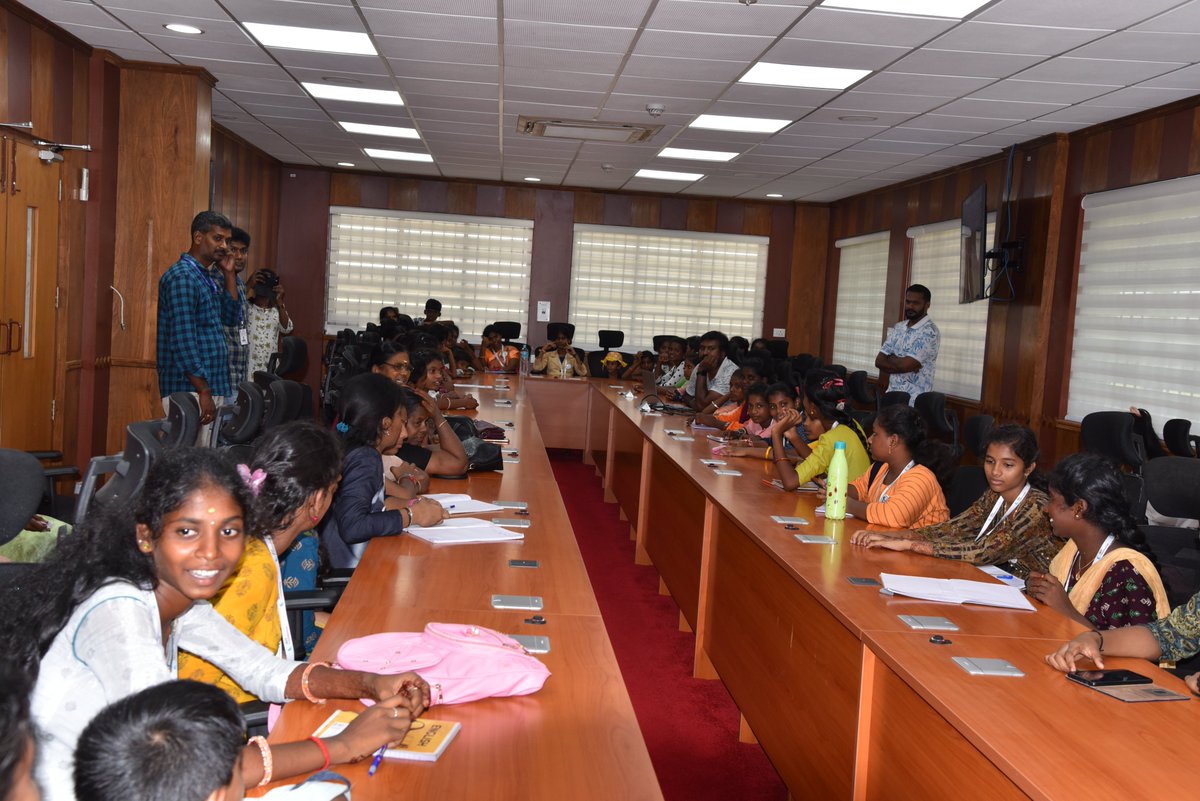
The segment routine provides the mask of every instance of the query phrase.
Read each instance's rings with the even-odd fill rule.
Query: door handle
[[[23,330],[20,322],[14,320],[9,323],[9,353],[16,353],[22,350],[23,346]],[[14,348],[11,344],[11,330],[14,325],[16,328],[18,337],[17,340],[17,344]]]
[[[4,322],[1,327],[4,329],[4,336],[5,340],[4,349],[0,352],[0,356],[7,355],[12,352],[11,341],[11,327],[9,322]]]
[[[7,171],[6,169],[7,163],[5,150],[8,144],[8,140],[6,136],[5,138],[0,139],[0,195],[6,194],[8,189],[7,184]]]

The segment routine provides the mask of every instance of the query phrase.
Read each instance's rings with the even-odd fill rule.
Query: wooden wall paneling
[[[786,328],[790,354],[821,352],[824,324],[832,319],[832,314],[825,312],[836,307],[836,267],[831,275],[829,269],[830,261],[836,258],[829,235],[830,215],[828,207],[812,205],[797,205],[792,212],[784,205],[773,214],[780,231],[779,249],[788,256],[790,263],[787,291]],[[770,263],[771,258],[779,259],[783,256],[774,249],[769,253],[768,287],[773,287],[773,277],[777,272]],[[783,250],[788,223],[779,216],[791,218],[791,247]],[[827,290],[829,286],[833,287],[834,306],[829,306]],[[776,244],[774,235],[772,245]]]
[[[294,334],[306,341],[309,357],[304,381],[312,388],[314,400],[319,398],[321,371],[321,357],[324,347],[324,325],[329,216],[330,205],[344,205],[334,200],[333,187],[340,182],[341,198],[345,199],[346,181],[338,176],[352,178],[356,176],[315,169],[286,166],[280,167],[279,218],[284,223],[279,226],[277,238],[277,257],[281,278],[288,288],[288,307],[295,324]]]
[[[689,205],[687,199],[675,197],[665,197],[660,199],[660,225],[663,229],[678,230],[686,230],[688,226],[688,211]]]
[[[5,21],[5,44],[7,52],[7,101],[4,110],[7,119],[21,122],[33,119],[32,86],[32,27],[29,22],[5,10],[3,17]]]
[[[358,190],[358,200],[354,205],[373,208],[388,208],[390,204],[392,179],[384,176],[367,176],[365,180],[360,180]]]
[[[1131,143],[1132,151],[1128,178],[1131,184],[1139,184],[1159,180],[1160,164],[1163,147],[1164,117],[1155,117],[1141,123],[1134,129]]]
[[[464,183],[453,183],[448,185],[447,206],[448,213],[466,215],[477,215],[477,193],[475,185]]]
[[[507,187],[505,193],[505,217],[524,219],[534,219],[536,212],[536,195],[534,189],[525,187]]]
[[[747,235],[760,236],[769,236],[777,230],[778,220],[777,215],[783,213],[783,224],[791,227],[790,219],[793,205],[780,203],[776,204],[758,203],[744,205],[742,224],[740,233]]]
[[[570,321],[569,298],[573,243],[574,195],[571,191],[535,190],[533,194],[535,200],[528,315],[528,329],[525,333],[526,341],[534,346],[547,340],[546,323],[536,321],[537,301],[551,301],[551,321]]]
[[[1187,174],[1193,127],[1198,111],[1194,108],[1180,109],[1164,119],[1159,162],[1159,180],[1173,179]]]
[[[625,195],[619,195],[609,194],[604,196],[603,225],[627,227],[633,225],[632,214],[632,197]]]
[[[729,234],[744,234],[744,216],[745,204],[740,202],[717,201],[716,221],[715,230],[720,233]]]
[[[712,232],[716,230],[717,222],[717,201],[708,199],[690,199],[687,205],[687,230],[699,232]]]
[[[414,211],[420,210],[433,211],[422,206],[420,192],[421,182],[415,179],[405,178],[393,178],[390,182],[389,189],[388,208],[395,210]]]
[[[338,172],[332,172],[330,176],[329,201],[332,206],[349,206],[356,207],[363,206],[362,195],[362,187],[365,182],[364,179],[370,176]]]
[[[641,228],[659,228],[661,217],[661,203],[658,198],[639,196],[631,198],[630,217],[630,226]]]
[[[419,184],[418,195],[421,210],[434,213],[446,213],[447,207],[448,184],[443,181],[422,180]]]
[[[482,216],[498,217],[503,215],[504,203],[504,187],[492,185],[477,185],[476,190],[476,213]]]
[[[606,195],[594,192],[580,191],[575,193],[575,222],[582,224],[604,224],[604,211]]]
[[[247,231],[252,240],[245,280],[255,270],[268,267],[274,269],[277,265],[278,200],[280,172],[277,161],[235,135],[218,126],[213,126],[212,155],[215,191],[212,207],[230,217],[233,223]]]
[[[773,328],[789,329],[789,303],[791,299],[792,267],[792,256],[795,234],[795,224],[793,208],[790,204],[755,204],[746,207],[742,222],[742,234],[768,237],[768,246],[761,336],[773,339]],[[828,230],[827,216],[823,229]]]

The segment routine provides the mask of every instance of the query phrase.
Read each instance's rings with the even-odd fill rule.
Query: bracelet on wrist
[[[1098,630],[1093,630],[1093,633],[1097,635],[1099,642],[1097,651],[1102,652],[1103,650],[1104,641],[1103,634]]]
[[[329,768],[331,763],[330,753],[327,746],[324,743],[321,738],[314,736],[310,736],[309,739],[319,747],[323,757],[323,764],[320,770],[325,770]]]
[[[310,662],[304,670],[301,677],[301,690],[304,697],[310,702],[319,705],[325,705],[326,699],[315,696],[312,691],[310,685],[310,674],[317,666],[332,668],[331,664],[327,662]]]
[[[271,782],[273,771],[273,759],[270,745],[263,736],[254,736],[249,739],[247,744],[256,746],[259,750],[263,766],[263,775],[257,786],[263,786]]]

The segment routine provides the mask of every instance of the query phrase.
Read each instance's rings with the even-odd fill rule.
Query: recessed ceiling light
[[[398,151],[382,149],[364,148],[364,153],[373,158],[410,161],[419,162],[433,162],[433,158],[430,154],[406,151]]]
[[[985,4],[989,0],[823,0],[822,7],[841,8],[863,11],[912,16],[913,15],[961,19]]]
[[[350,162],[339,162],[338,161],[337,166],[342,167],[355,167],[355,164]]]
[[[647,178],[661,180],[686,181],[690,182],[698,180],[705,177],[705,174],[667,171],[648,169],[640,169],[636,172],[635,177]]]
[[[773,198],[777,199],[783,197],[783,195],[779,193],[767,193],[766,196],[768,198]]]
[[[170,31],[177,33],[191,35],[198,35],[203,33],[203,30],[197,27],[191,25],[176,23],[162,25],[164,28]]]
[[[380,136],[414,139],[419,139],[420,135],[416,129],[406,127],[378,125],[343,121],[339,121],[339,125],[347,132]]]
[[[525,177],[523,180],[527,182],[541,182],[542,179],[539,177]]]
[[[264,46],[280,48],[345,54],[374,55],[378,54],[368,35],[364,33],[247,22],[243,26]]]
[[[858,115],[852,114],[850,115],[839,116],[837,119],[844,122],[870,122],[878,120],[878,117],[870,115]]]
[[[842,90],[870,74],[869,70],[806,66],[761,62],[752,67],[738,82],[742,83],[806,88]]]
[[[304,82],[300,85],[315,98],[387,105],[402,106],[404,102],[399,93],[393,90],[386,90],[333,86],[318,83]]]
[[[689,127],[695,128],[739,132],[764,133],[774,133],[791,124],[791,120],[772,119],[702,114],[690,123]]]
[[[658,157],[720,162],[727,162],[738,156],[739,152],[701,150],[681,148],[666,147],[659,152]]]

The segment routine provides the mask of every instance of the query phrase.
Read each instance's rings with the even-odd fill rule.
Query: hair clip
[[[260,468],[251,472],[248,466],[244,464],[237,464],[237,470],[241,478],[248,488],[253,496],[257,497],[267,476],[266,472]]]
[[[349,431],[349,426],[344,422],[339,422],[336,426],[337,431],[344,434]]]

